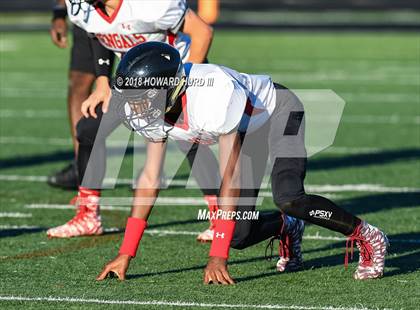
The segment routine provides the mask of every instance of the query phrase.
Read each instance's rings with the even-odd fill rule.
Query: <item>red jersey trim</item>
[[[244,111],[245,114],[251,117],[251,116],[255,115],[260,114],[266,111],[265,109],[262,109],[254,107],[251,102],[251,100],[248,96],[246,104]]]
[[[170,121],[166,119],[164,120],[168,123],[173,126],[184,130],[188,130],[189,129],[189,125],[187,109],[187,102],[186,93],[184,93],[181,98],[182,107],[183,119],[182,123],[179,123],[178,120],[175,124]]]
[[[181,123],[176,123],[175,126],[176,127],[186,130],[190,129],[189,128],[189,123],[187,109],[187,98],[186,93],[184,93],[181,98],[182,102],[183,120],[183,122]]]
[[[169,45],[174,46],[175,42],[176,35],[169,31],[167,32],[168,40]]]
[[[114,21],[118,14],[124,0],[120,0],[120,1],[117,8],[116,8],[111,16],[106,15],[98,6],[95,6],[95,9],[98,14],[106,21],[109,23],[111,23]]]

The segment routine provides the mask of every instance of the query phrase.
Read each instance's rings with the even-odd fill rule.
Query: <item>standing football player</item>
[[[123,0],[86,1],[66,0],[69,19],[77,26],[94,35],[104,47],[118,54],[123,54],[133,47],[148,41],[159,41],[166,42],[177,48],[184,61],[199,63],[205,61],[212,38],[212,29],[191,10],[187,8],[185,0],[162,0],[158,1],[148,0]],[[101,153],[105,154],[105,136],[99,143],[96,136],[104,113],[107,113],[111,92],[108,76],[99,76],[96,80],[96,87],[92,94],[82,104],[81,110],[84,116],[77,124],[77,135],[79,143],[77,159],[80,185],[84,177],[90,155],[95,141],[100,145]],[[50,237],[66,238],[70,237],[102,234],[103,230],[99,210],[98,200],[103,176],[101,172],[105,170],[105,155],[96,162],[96,169],[98,176],[94,186],[79,186],[78,198],[81,202],[85,198],[89,198],[91,202],[79,204],[76,216],[65,224],[48,230],[46,234]],[[202,148],[200,159],[206,161],[209,165],[201,165],[196,162],[195,176],[211,212],[217,209],[217,189],[208,186],[219,183],[218,166],[217,160],[209,148]],[[179,146],[186,153],[191,166],[194,160],[198,148],[198,144],[180,141]],[[210,227],[196,237],[199,242],[211,241],[213,237],[213,225],[211,220]],[[113,130],[119,125],[120,120],[114,120]]]
[[[102,281],[110,273],[116,274],[120,279],[124,279],[129,263],[136,253],[154,203],[159,193],[159,183],[168,137],[177,140],[193,140],[219,144],[219,158],[222,181],[219,193],[219,207],[226,215],[215,220],[214,237],[212,242],[207,266],[204,272],[204,283],[234,284],[227,267],[230,246],[242,249],[273,236],[280,235],[284,247],[276,269],[283,272],[291,263],[293,269],[301,263],[300,245],[303,231],[302,220],[341,233],[349,238],[351,242],[355,241],[360,252],[359,264],[354,274],[356,280],[382,277],[388,244],[387,238],[382,231],[339,207],[333,202],[321,196],[305,194],[304,181],[306,170],[306,151],[304,143],[304,114],[303,105],[291,91],[280,85],[273,83],[269,76],[244,74],[225,67],[211,64],[183,64],[177,50],[165,43],[150,42],[131,49],[119,64],[116,75],[117,80],[128,82],[116,84],[111,105],[125,117],[126,123],[134,130],[148,139],[146,164],[139,179],[131,214],[127,221],[125,234],[118,256],[104,267],[97,279]],[[259,172],[262,159],[265,164],[269,155],[272,162],[271,180],[273,198],[276,205],[286,216],[281,213],[253,221],[235,221],[235,211],[250,210],[242,196],[242,181],[257,175],[249,189],[261,182]],[[152,87],[140,87],[129,82],[131,78],[142,81],[152,78],[176,81],[170,85],[156,85]],[[184,82],[198,79],[213,80],[210,84],[199,85]]]
[[[76,125],[82,116],[81,109],[82,103],[88,98],[92,91],[95,79],[101,76],[109,77],[111,76],[114,59],[114,53],[101,45],[97,38],[88,36],[87,32],[75,25],[72,30],[73,40],[70,57],[70,64],[68,81],[67,102],[67,106],[71,132],[71,136],[74,148],[75,158],[71,163],[61,170],[48,177],[48,184],[66,189],[78,189],[78,172],[76,162],[78,147],[78,142],[76,136]],[[65,0],[57,0],[53,9],[53,15],[50,33],[53,43],[60,48],[65,48],[68,46],[67,33],[67,12]]]

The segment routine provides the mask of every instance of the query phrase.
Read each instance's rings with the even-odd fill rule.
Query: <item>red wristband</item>
[[[236,222],[234,220],[230,220],[216,219],[214,223],[215,227],[214,228],[214,234],[209,256],[219,257],[227,259],[229,256],[229,251],[231,240],[232,240]]]
[[[124,238],[123,242],[118,253],[123,254],[130,255],[131,257],[135,257],[140,241],[142,237],[143,233],[147,226],[147,222],[142,219],[131,217],[129,217],[127,221]]]

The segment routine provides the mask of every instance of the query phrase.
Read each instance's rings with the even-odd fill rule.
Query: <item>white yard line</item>
[[[127,197],[102,197],[98,202],[103,210],[118,211],[124,211],[131,209],[128,207],[122,207],[125,206],[130,206],[134,203],[133,196]],[[175,205],[182,206],[190,205],[199,206],[207,206],[206,201],[201,197],[160,197],[156,200],[155,205],[160,205],[171,206]],[[27,204],[24,208],[31,209],[63,209],[74,208],[74,206],[65,204]],[[137,205],[147,204],[148,206],[150,203],[150,199],[137,199],[136,202]]]
[[[30,209],[50,209],[55,210],[53,209],[59,210],[74,209],[75,207],[74,205],[62,204],[26,204],[23,208]],[[101,206],[101,210],[114,211],[130,211],[132,207],[114,206]]]
[[[348,192],[380,192],[384,193],[388,192],[393,193],[399,193],[420,192],[420,188],[412,187],[392,187],[379,184],[353,184],[331,185],[328,184],[320,185],[307,184],[305,187],[308,192],[317,193],[321,193]],[[47,176],[19,175],[0,175],[0,181],[7,181],[40,182],[44,182],[47,180]],[[184,186],[192,182],[184,179],[180,180],[172,180],[169,184],[179,186]],[[131,185],[132,183],[132,179],[126,179],[118,179],[117,183]],[[269,192],[261,192],[261,197],[267,197],[272,194]],[[267,188],[267,184],[265,182],[261,188]]]
[[[201,231],[186,231],[178,230],[156,229],[146,229],[144,233],[154,236],[194,236],[198,235]],[[302,239],[308,240],[331,241],[344,241],[347,239],[345,237],[333,236],[323,236],[318,233],[312,235],[304,235]],[[48,228],[39,226],[19,225],[0,225],[0,230],[45,230]],[[420,239],[401,239],[397,238],[393,239],[391,237],[390,242],[393,243],[407,243],[420,244]],[[114,232],[122,232],[125,230],[122,228],[114,227],[110,227],[103,230],[107,233]]]
[[[0,181],[15,181],[34,182],[46,182],[47,180],[47,176],[42,176],[24,175],[0,175]]]
[[[335,185],[331,185],[325,184],[327,185],[306,185],[305,187],[308,192],[314,192],[318,193],[327,192],[368,192],[397,193],[420,192],[420,188],[406,187],[392,187],[386,186],[379,184],[351,184]]]
[[[367,124],[413,124],[417,125],[420,124],[420,115],[353,115],[349,115],[345,114],[340,121],[344,123]],[[45,118],[49,119],[54,118],[67,118],[67,115],[64,110],[52,109],[37,110],[29,109],[0,109],[0,118],[35,118],[41,119]],[[324,118],[327,120],[330,118],[326,117]]]
[[[254,304],[237,304],[215,303],[203,303],[183,301],[148,300],[150,301],[140,300],[123,300],[101,299],[76,298],[72,297],[54,297],[50,296],[40,297],[12,296],[0,296],[0,301],[11,301],[34,302],[76,303],[87,304],[102,304],[125,305],[152,306],[173,307],[190,308],[188,307],[211,308],[220,308],[243,309],[281,309],[304,310],[371,310],[371,308],[361,307],[329,306],[313,306],[291,305],[269,304],[262,305]],[[388,308],[382,310],[392,310]]]
[[[24,225],[0,225],[0,230],[26,230],[37,229],[42,230],[46,228],[38,226]]]
[[[18,49],[19,45],[17,41],[12,40],[8,39],[0,39],[0,52],[14,52]]]
[[[20,137],[10,136],[0,136],[0,144],[5,144],[28,145],[38,145],[43,146],[43,147],[47,145],[60,146],[71,146],[72,142],[71,139],[67,138],[53,138],[31,137],[26,137],[18,136]]]
[[[49,119],[54,118],[66,118],[68,117],[67,113],[65,109],[60,110],[56,109],[57,110],[51,109],[38,110],[26,109],[0,109],[0,118],[45,118]]]
[[[27,213],[11,212],[0,212],[0,218],[28,218],[32,217],[32,215],[31,213]]]
[[[44,147],[45,145],[58,146],[71,146],[72,141],[68,138],[52,138],[42,137],[20,136],[0,136],[0,144],[23,145],[38,145]],[[332,146],[322,151],[323,154],[361,154],[379,152],[384,150],[379,148],[365,147],[354,147],[336,146]],[[113,140],[114,144],[118,144],[118,141],[114,141]],[[125,141],[121,141],[121,143],[125,143]]]

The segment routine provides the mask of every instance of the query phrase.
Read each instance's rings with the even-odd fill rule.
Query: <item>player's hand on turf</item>
[[[204,284],[221,284],[226,285],[235,284],[234,280],[231,277],[227,269],[227,260],[223,258],[217,257],[210,257],[207,265],[204,271]]]
[[[67,46],[67,24],[65,19],[63,18],[56,18],[56,19],[52,21],[50,32],[51,38],[54,44],[59,47],[62,48],[66,48]]]
[[[99,76],[96,80],[96,88],[88,98],[82,104],[81,111],[83,115],[87,118],[90,116],[97,118],[97,113],[96,115],[95,108],[102,102],[102,110],[105,114],[108,110],[108,108],[111,97],[111,89],[110,89],[108,77],[104,76]]]
[[[112,276],[117,275],[118,279],[122,281],[125,280],[126,272],[129,266],[130,260],[131,260],[131,256],[123,254],[119,254],[115,259],[111,261],[105,266],[100,274],[96,279],[97,281],[101,281],[105,279],[108,275]]]

